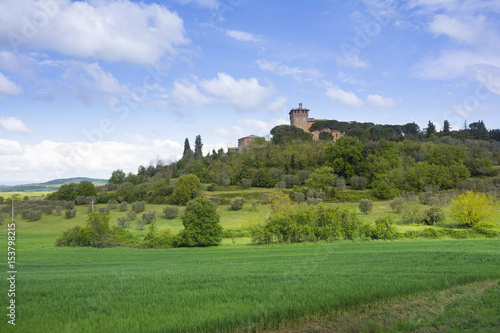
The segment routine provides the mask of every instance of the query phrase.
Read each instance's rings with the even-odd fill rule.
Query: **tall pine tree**
[[[203,156],[202,149],[203,145],[202,143],[201,136],[199,135],[197,135],[195,139],[195,144],[194,157],[196,160],[200,160]]]
[[[190,144],[188,138],[186,138],[184,144],[184,150],[182,159],[189,159],[193,158],[193,152],[190,147]]]

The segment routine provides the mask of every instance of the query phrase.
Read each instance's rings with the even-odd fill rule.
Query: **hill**
[[[17,185],[9,186],[0,186],[0,192],[34,192],[51,191],[55,191],[62,185],[72,183],[79,183],[82,181],[89,181],[96,185],[103,185],[107,183],[107,179],[102,179],[82,177],[72,177],[74,178],[57,179],[42,183],[26,184]]]

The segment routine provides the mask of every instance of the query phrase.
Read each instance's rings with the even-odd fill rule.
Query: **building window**
[[[298,127],[301,129],[302,129],[302,126]]]
[[[306,121],[306,118],[303,118],[303,121]]]
[[[298,122],[298,118],[296,118],[295,121]]]

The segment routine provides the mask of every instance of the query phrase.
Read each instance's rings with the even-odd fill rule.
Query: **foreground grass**
[[[339,332],[432,332],[462,332],[466,331],[483,332],[498,332],[500,328],[500,286],[496,280],[492,282],[480,282],[451,288],[441,292],[434,292],[401,298],[384,302],[377,302],[362,306],[354,310],[336,312],[316,319],[312,319],[293,325],[288,325],[276,330],[268,331],[275,333],[295,333],[310,332],[321,333],[334,331]]]
[[[210,332],[275,328],[286,323],[299,321],[306,317],[329,314],[333,311],[349,310],[362,305],[420,293],[446,289],[473,282],[500,279],[500,256],[498,240],[442,240],[438,241],[351,242],[284,245],[155,250],[119,248],[106,249],[45,247],[21,248],[17,250],[18,272],[16,301],[18,305],[15,331],[23,332]],[[10,331],[5,319],[0,325],[0,331]],[[8,290],[7,280],[1,279],[0,288]],[[2,297],[2,304],[7,304],[8,300],[5,292]],[[2,234],[0,246],[5,248],[5,238]]]

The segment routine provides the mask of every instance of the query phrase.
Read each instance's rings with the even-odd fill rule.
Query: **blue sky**
[[[131,173],[159,158],[170,162],[180,158],[185,137],[193,144],[196,135],[201,134],[205,152],[237,145],[237,138],[252,134],[266,136],[274,125],[288,123],[288,111],[302,102],[313,118],[395,124],[415,122],[424,128],[430,119],[439,128],[446,119],[456,128],[482,119],[488,128],[500,128],[500,5],[499,1],[420,0],[404,1],[272,1],[226,0],[114,1],[90,0],[75,2],[67,0],[0,0],[0,183],[38,181],[79,176],[106,178],[117,168]]]

